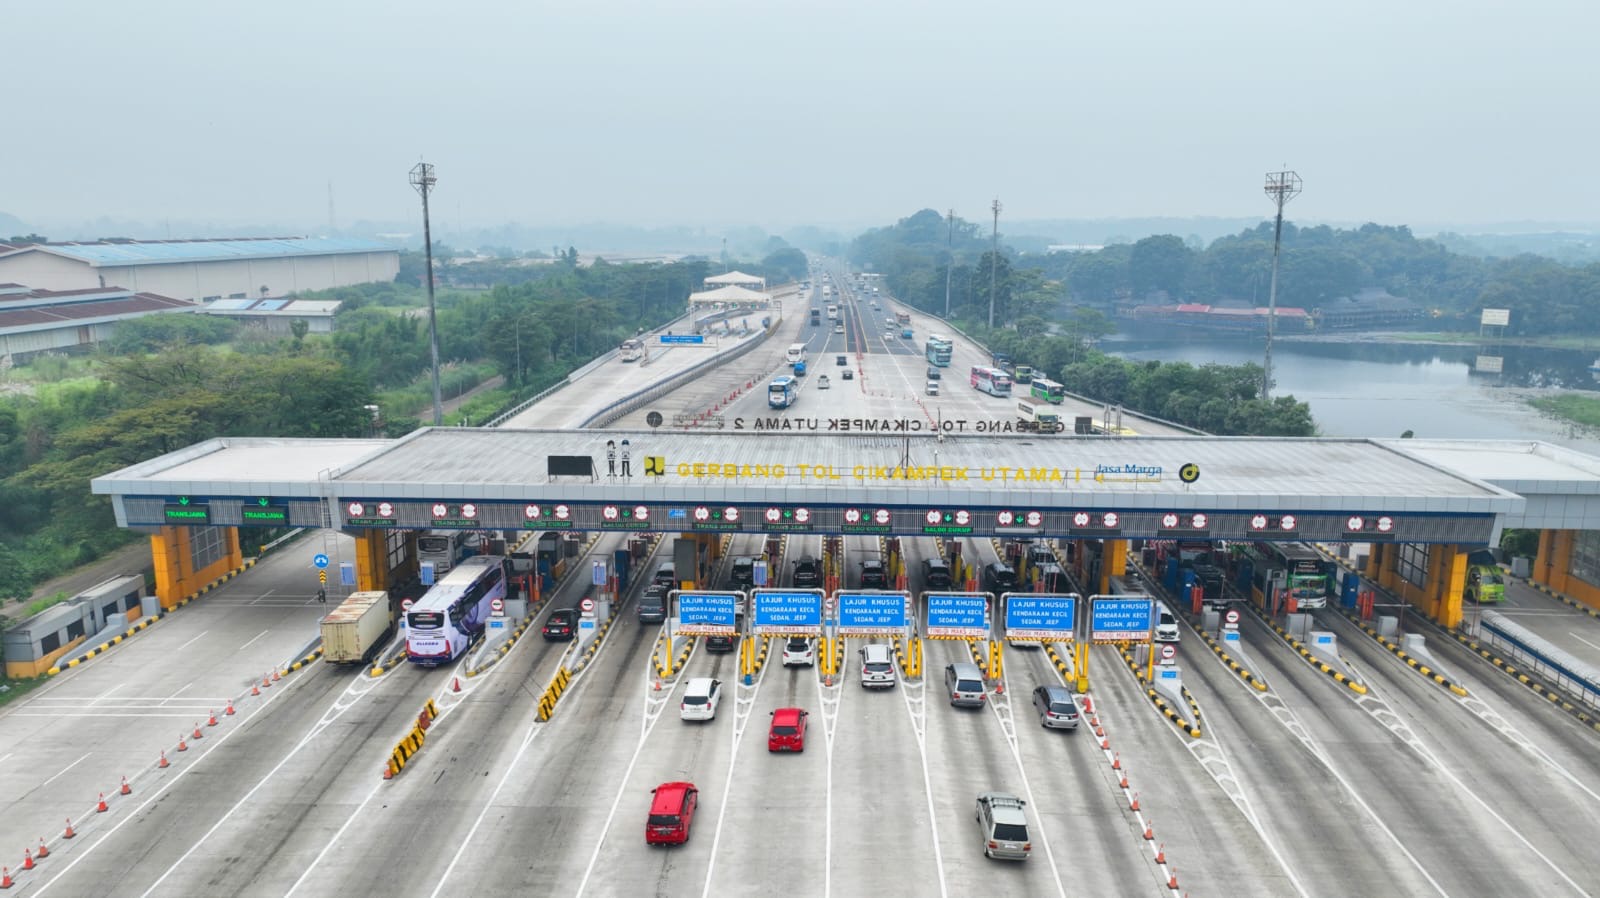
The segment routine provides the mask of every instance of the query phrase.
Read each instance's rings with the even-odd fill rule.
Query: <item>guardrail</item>
[[[604,427],[644,405],[677,388],[688,381],[743,356],[765,342],[772,332],[770,327],[730,352],[719,354],[656,384],[645,387],[606,406],[592,415],[581,424],[581,428]]]
[[[1530,636],[1514,623],[1492,619],[1489,611],[1479,620],[1478,635],[1483,641],[1500,649],[1592,708],[1600,710],[1600,685],[1595,679],[1577,672],[1573,664],[1551,656],[1558,651],[1552,647],[1537,647],[1532,644]]]
[[[928,317],[941,322],[942,326],[952,331],[992,356],[992,351],[984,344],[962,330],[952,322],[934,313],[922,310],[895,299],[893,302],[911,312]],[[1205,431],[1145,413],[1130,411],[1124,408],[1123,413],[1126,417],[1158,424],[1196,435],[1208,435]],[[1069,391],[1063,390],[1063,394],[1086,404],[1104,406],[1110,404],[1105,401]]]

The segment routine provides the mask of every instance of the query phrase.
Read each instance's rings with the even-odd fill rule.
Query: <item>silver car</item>
[[[1076,730],[1080,721],[1080,712],[1071,693],[1067,688],[1057,685],[1040,685],[1033,692],[1033,705],[1038,714],[1041,727]]]
[[[990,858],[1026,860],[1031,852],[1031,843],[1024,809],[1026,802],[1012,794],[1000,792],[985,792],[978,795],[975,816],[981,829],[985,856]]]

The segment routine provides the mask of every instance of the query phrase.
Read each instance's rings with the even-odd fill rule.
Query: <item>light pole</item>
[[[993,217],[991,261],[991,286],[989,300],[989,306],[988,325],[991,330],[994,326],[994,316],[995,308],[997,264],[998,260],[997,241],[998,216],[1002,208],[1000,201],[996,197],[991,206]]]
[[[947,236],[947,267],[946,290],[944,317],[948,320],[951,310],[951,297],[953,262],[953,234],[954,212],[952,207],[947,214],[948,231]]]
[[[441,426],[443,419],[439,364],[439,346],[435,300],[435,289],[431,250],[431,230],[429,216],[429,195],[437,180],[433,165],[420,162],[410,170],[410,183],[421,194],[424,220],[424,235],[429,325],[430,329],[430,346],[434,416],[434,426]]]
[[[1269,172],[1266,176],[1265,192],[1276,206],[1275,229],[1271,273],[1262,394],[1262,399],[1270,399],[1270,391],[1272,384],[1272,344],[1275,331],[1276,309],[1276,296],[1284,205],[1302,190],[1302,181],[1295,171]]]

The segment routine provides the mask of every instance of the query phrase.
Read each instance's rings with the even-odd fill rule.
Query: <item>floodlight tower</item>
[[[950,315],[952,274],[953,268],[953,235],[954,213],[953,207],[947,214],[947,260],[946,297],[944,317],[948,320]]]
[[[424,235],[431,362],[432,366],[432,386],[434,417],[434,426],[441,426],[443,419],[439,361],[439,344],[436,315],[434,275],[431,252],[431,229],[429,215],[429,195],[436,182],[434,165],[420,162],[410,170],[410,184],[421,194],[424,222]]]
[[[1272,346],[1276,321],[1276,296],[1284,205],[1302,191],[1302,179],[1293,171],[1267,172],[1264,191],[1276,207],[1275,227],[1269,298],[1262,392],[1262,399],[1270,399],[1270,391],[1272,384]]]
[[[996,289],[996,277],[998,257],[997,238],[998,216],[1003,208],[1001,203],[996,197],[991,206],[993,217],[991,261],[991,287],[989,299],[989,306],[988,325],[991,330],[994,326],[994,320]]]

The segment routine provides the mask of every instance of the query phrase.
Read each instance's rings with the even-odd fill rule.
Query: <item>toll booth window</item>
[[[1590,530],[1577,531],[1574,537],[1570,566],[1572,573],[1589,584],[1600,585],[1600,531]]]
[[[45,655],[55,651],[60,648],[60,636],[59,632],[53,632],[41,638],[41,653]]]

